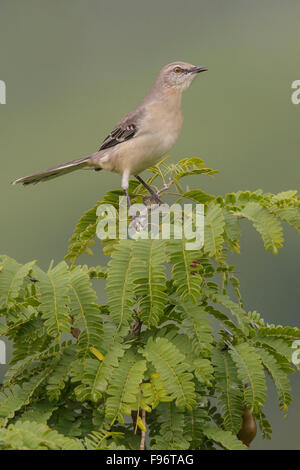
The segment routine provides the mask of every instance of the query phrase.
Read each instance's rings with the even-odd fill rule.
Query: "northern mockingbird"
[[[146,187],[156,202],[160,203],[159,197],[138,175],[143,171],[159,162],[170,150],[178,138],[182,125],[181,100],[182,92],[189,87],[195,77],[199,72],[206,71],[207,67],[197,66],[183,62],[174,62],[162,68],[151,90],[138,107],[124,117],[103,142],[98,152],[92,154],[22,178],[16,179],[12,184],[20,183],[27,185],[49,180],[78,169],[88,168],[98,170],[108,170],[122,174],[122,185],[130,206],[130,200],[128,192],[129,179],[132,174]]]

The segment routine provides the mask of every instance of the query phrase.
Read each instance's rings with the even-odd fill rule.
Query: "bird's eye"
[[[182,71],[181,67],[176,67],[172,70],[177,74],[178,74],[182,72]]]

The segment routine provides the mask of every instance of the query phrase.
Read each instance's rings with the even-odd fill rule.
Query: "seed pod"
[[[237,436],[239,440],[241,440],[246,446],[250,447],[251,442],[253,441],[257,433],[257,427],[255,419],[253,415],[248,408],[244,408],[243,413],[242,423],[242,427],[239,432]]]

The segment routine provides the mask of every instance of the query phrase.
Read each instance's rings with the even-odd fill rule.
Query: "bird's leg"
[[[128,190],[127,188],[125,189],[124,190],[127,200],[128,207],[132,206],[131,205],[131,202]]]
[[[148,191],[154,199],[156,203],[161,204],[163,204],[163,202],[158,196],[156,192],[140,177],[141,176],[135,175],[135,177]]]

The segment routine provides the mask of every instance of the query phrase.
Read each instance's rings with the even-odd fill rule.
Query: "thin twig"
[[[174,182],[171,178],[168,183],[164,183],[164,185],[161,189],[157,191],[157,194],[158,196],[163,192],[168,190]]]
[[[145,450],[145,445],[146,431],[141,430],[143,431],[141,433],[140,450]],[[143,408],[141,411],[142,415],[142,421],[145,428],[146,428],[146,412]]]
[[[165,179],[163,173],[164,172],[162,172],[160,167],[158,167],[158,170],[162,179],[162,180],[165,185]]]
[[[130,332],[133,336],[138,337],[140,334],[142,325],[142,321],[138,318],[131,326],[130,328]]]

